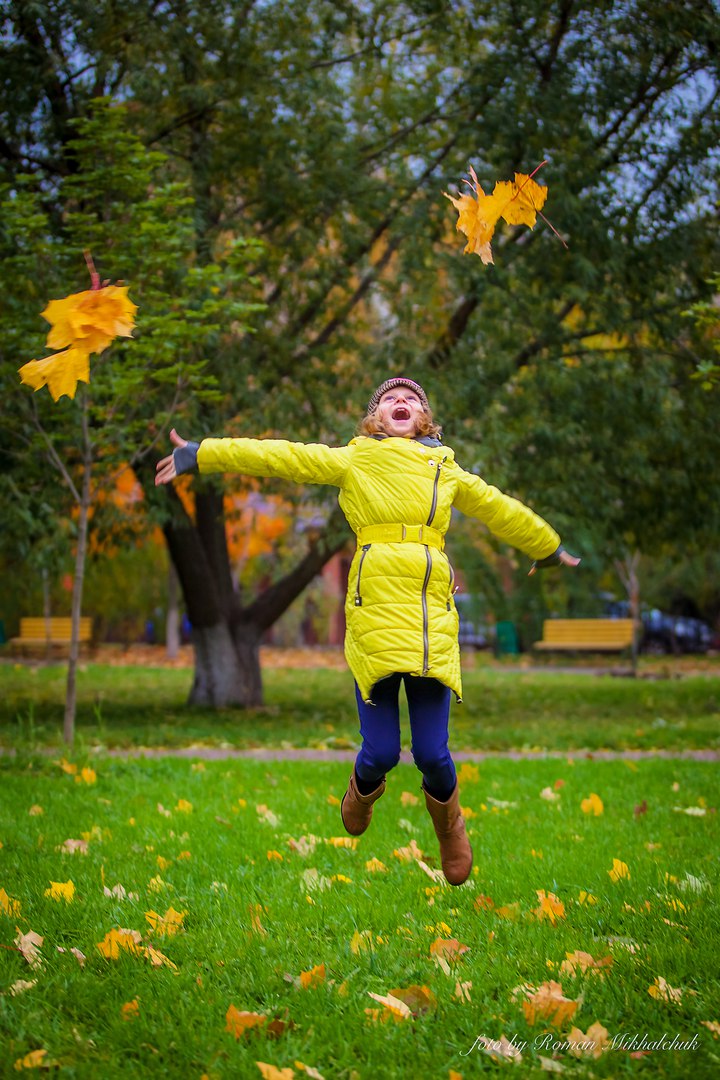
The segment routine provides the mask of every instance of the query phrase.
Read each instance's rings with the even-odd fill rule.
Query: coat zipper
[[[426,544],[426,570],[422,590],[423,636],[423,676],[427,676],[429,669],[429,625],[427,599],[427,590],[432,569],[432,558],[429,547]],[[446,459],[444,457],[437,465],[435,474],[430,512],[426,524],[431,525],[436,512],[439,481],[441,467]]]
[[[362,553],[359,561],[356,586],[355,601],[354,600],[355,606],[362,606],[362,599],[360,591],[361,577],[364,560],[371,546],[370,543],[362,546]]]

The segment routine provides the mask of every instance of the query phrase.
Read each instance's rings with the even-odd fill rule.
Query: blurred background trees
[[[138,414],[160,425],[170,415],[183,434],[264,434],[336,442],[349,438],[375,384],[393,372],[420,379],[462,464],[535,506],[585,558],[581,575],[545,578],[529,600],[522,563],[474,531],[456,526],[462,568],[501,604],[539,604],[538,612],[572,601],[587,606],[600,589],[618,585],[613,565],[640,552],[660,565],[700,566],[718,526],[718,435],[709,367],[717,357],[709,326],[718,262],[718,19],[711,0],[672,5],[644,0],[607,4],[553,0],[494,5],[476,0],[374,0],[362,5],[314,0],[96,3],[2,3],[2,180],[11,203],[30,187],[40,202],[30,269],[18,277],[12,260],[17,238],[6,231],[3,289],[7,305],[1,358],[5,433],[24,431],[29,423],[12,385],[52,288],[68,292],[68,264],[59,259],[76,213],[97,197],[91,165],[81,163],[72,142],[97,97],[124,108],[124,127],[149,153],[162,152],[160,174],[147,185],[182,185],[192,226],[177,261],[220,289],[215,329],[200,348],[205,396],[178,391],[178,376]],[[228,547],[227,490],[206,479],[189,501],[153,490],[150,457],[135,473],[178,570],[197,648],[196,701],[252,703],[261,699],[257,643],[346,538],[330,511],[333,493],[264,487],[313,522],[264,575],[241,581]],[[548,228],[497,230],[494,268],[463,254],[453,210],[441,192],[456,193],[471,164],[485,189],[546,159],[547,216],[569,245],[566,250]],[[153,236],[127,238],[132,215],[107,194],[92,247],[101,275],[125,276],[139,305],[137,347],[142,349],[145,281],[156,282],[152,311],[182,312],[193,326],[198,308],[167,271],[152,277]],[[0,463],[7,500],[32,473],[23,442],[12,437]],[[717,594],[699,573],[689,593],[707,617],[717,617]],[[167,347],[180,364],[200,360],[197,344],[170,334]],[[5,548],[16,554],[24,526],[17,515]],[[242,250],[233,285],[223,275]],[[112,184],[123,188],[120,162]],[[706,322],[686,316],[694,306]]]

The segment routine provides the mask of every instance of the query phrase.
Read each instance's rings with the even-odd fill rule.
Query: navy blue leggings
[[[411,750],[416,765],[422,774],[425,788],[436,800],[447,801],[456,786],[456,771],[448,746],[448,728],[451,690],[435,679],[396,673],[378,682],[373,689],[373,705],[366,704],[356,686],[362,745],[354,767],[365,793],[372,791],[389,770],[397,765],[400,755],[399,688],[404,680],[408,704],[412,743]]]

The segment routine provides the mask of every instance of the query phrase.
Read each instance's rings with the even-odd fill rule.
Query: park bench
[[[543,638],[533,644],[533,649],[548,651],[621,652],[632,647],[634,623],[632,619],[614,619],[604,618],[548,619],[543,622]]]
[[[58,647],[69,648],[71,639],[71,617],[21,617],[20,622],[20,632],[18,636],[11,638],[10,643],[15,649],[22,652],[32,650],[37,651],[46,648],[58,649]],[[81,646],[90,644],[92,633],[92,617],[81,617],[79,625],[79,642]]]

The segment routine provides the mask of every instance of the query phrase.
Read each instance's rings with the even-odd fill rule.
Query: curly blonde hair
[[[428,408],[419,416],[416,427],[415,436],[423,436],[440,437],[442,432],[441,426],[434,421],[432,411]],[[384,434],[384,429],[378,418],[377,413],[374,412],[362,418],[358,425],[356,435],[372,436],[378,434]]]

